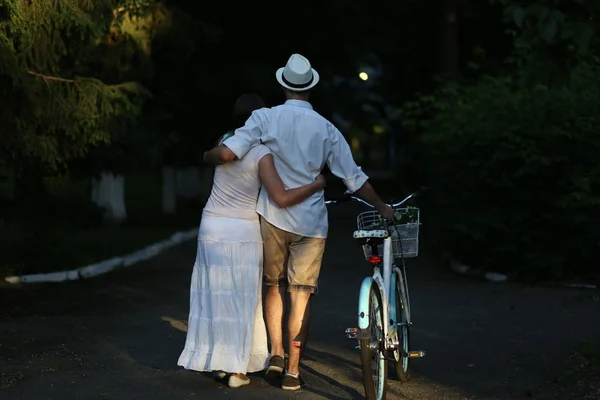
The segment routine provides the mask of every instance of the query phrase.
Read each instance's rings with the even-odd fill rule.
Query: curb
[[[20,276],[10,276],[5,278],[5,281],[11,284],[38,283],[47,282],[60,282],[86,279],[101,275],[122,267],[127,267],[154,257],[167,249],[193,239],[198,235],[198,227],[187,231],[182,231],[174,233],[170,238],[153,244],[124,256],[111,258],[97,263],[71,270],[61,271],[51,273],[26,275]]]
[[[454,272],[460,275],[465,275],[482,278],[488,281],[498,283],[503,283],[508,281],[508,276],[504,274],[493,272],[487,272],[469,267],[459,262],[453,261],[450,264],[450,269]]]
[[[450,269],[457,274],[462,275],[481,278],[488,281],[496,283],[504,283],[509,281],[508,276],[504,274],[493,272],[487,272],[470,267],[456,261],[452,261],[450,264]],[[549,286],[554,286],[578,289],[590,289],[594,290],[599,289],[598,285],[592,284],[564,283],[547,282],[542,285]]]

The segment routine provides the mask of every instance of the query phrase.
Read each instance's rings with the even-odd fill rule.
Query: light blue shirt
[[[316,112],[308,102],[297,100],[288,100],[285,104],[271,108],[265,108],[254,111],[244,126],[236,130],[234,135],[223,142],[241,160],[253,146],[262,143],[269,147],[274,156],[275,165],[286,189],[299,187],[313,182],[326,164],[334,175],[342,179],[349,190],[354,192],[363,186],[368,179],[366,175],[353,159],[350,147],[340,131],[331,123]],[[323,192],[316,193],[301,203],[287,208],[279,208],[269,197],[266,191],[263,187],[258,195],[257,212],[273,225],[283,230],[303,236],[309,237],[326,238],[328,231],[327,211]]]

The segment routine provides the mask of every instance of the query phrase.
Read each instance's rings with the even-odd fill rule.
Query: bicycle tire
[[[409,368],[409,359],[407,355],[410,350],[410,327],[407,325],[397,326],[399,348],[394,351],[394,365],[398,379],[402,382],[406,382],[410,380]],[[404,301],[402,297],[401,286],[403,279],[401,282],[400,276],[396,276],[396,283],[395,293],[396,299],[396,314],[393,318],[394,323],[407,323],[407,316]],[[403,350],[405,355],[404,356],[402,350]]]
[[[372,282],[369,294],[369,329],[372,336],[368,339],[360,339],[359,343],[365,393],[367,400],[385,400],[387,388],[387,367],[388,363],[383,328],[384,317],[383,312],[383,303],[381,298],[381,294],[376,282]],[[370,343],[376,341],[379,343],[378,350],[371,350]],[[373,366],[374,360],[376,365],[376,381],[374,375]]]

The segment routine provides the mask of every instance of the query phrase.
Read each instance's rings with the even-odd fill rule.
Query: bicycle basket
[[[420,212],[418,208],[414,207],[393,209],[397,219],[400,223],[396,225],[391,225],[387,227],[392,239],[392,253],[394,258],[413,258],[418,256],[419,245],[418,241],[420,221]],[[357,229],[386,229],[382,217],[377,211],[367,211],[357,215]],[[366,259],[371,255],[371,245],[363,245],[364,254]],[[378,247],[379,254],[383,253],[383,244]]]

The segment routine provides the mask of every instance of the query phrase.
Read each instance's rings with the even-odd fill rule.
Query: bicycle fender
[[[369,326],[369,308],[370,290],[372,285],[375,280],[371,277],[366,277],[363,281],[361,285],[359,294],[358,315],[358,325],[359,329],[367,329]]]
[[[382,296],[382,302],[385,295],[385,289],[382,285],[381,278],[375,279],[369,276],[370,277],[365,278],[360,286],[360,293],[358,297],[358,329],[363,330],[369,328],[369,296],[371,292],[371,286],[374,281]],[[388,326],[388,307],[383,303],[383,318],[384,332],[387,332]]]

